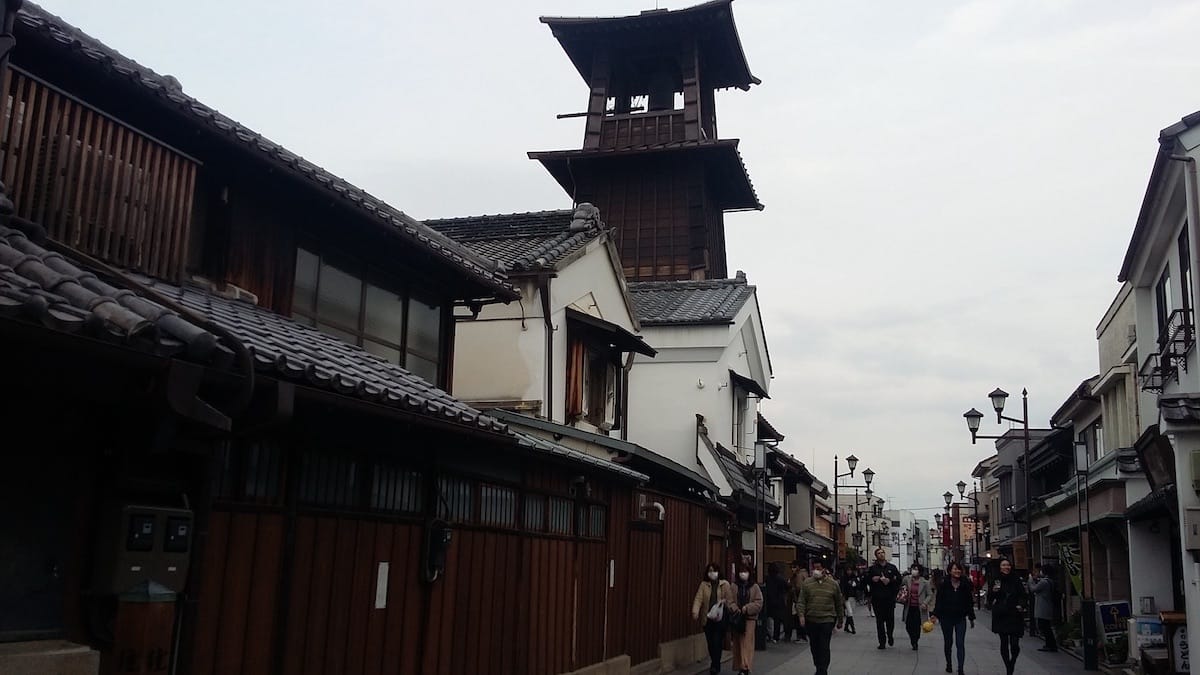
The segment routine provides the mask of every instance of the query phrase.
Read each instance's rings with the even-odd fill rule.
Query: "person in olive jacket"
[[[951,648],[957,643],[958,674],[963,675],[965,658],[965,636],[968,620],[972,629],[976,619],[973,596],[974,592],[970,579],[964,576],[964,570],[961,564],[956,561],[951,563],[948,574],[936,594],[935,607],[930,617],[931,621],[942,626],[944,640],[945,672],[952,673]]]
[[[1007,671],[1007,675],[1012,675],[1020,652],[1020,639],[1024,632],[1024,616],[1027,600],[1025,586],[1014,573],[1011,561],[1002,558],[999,565],[1000,573],[988,589],[987,601],[992,611],[992,631],[1000,636],[1000,649]]]
[[[720,567],[713,562],[706,566],[705,576],[701,581],[693,601],[692,610],[693,619],[699,622],[703,629],[711,662],[710,669],[711,675],[715,675],[720,672],[723,647],[726,632],[725,613],[727,607],[734,600],[730,584],[725,580],[720,578]],[[708,619],[710,613],[719,614],[720,618],[713,620]]]

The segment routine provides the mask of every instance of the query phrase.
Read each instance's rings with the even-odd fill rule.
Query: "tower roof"
[[[643,161],[647,154],[682,153],[704,163],[714,180],[716,202],[721,210],[762,210],[763,206],[759,201],[738,149],[738,139],[717,139],[713,140],[683,141],[626,148],[604,148],[573,150],[528,152],[530,158],[540,161],[565,190],[574,198],[576,180],[572,170],[590,162],[608,162]]]
[[[636,15],[617,17],[541,17],[541,21],[548,25],[585,81],[591,84],[593,56],[598,47],[609,46],[618,41],[628,44],[660,44],[667,38],[689,32],[699,38],[699,46],[705,65],[704,82],[713,89],[735,87],[745,90],[761,81],[751,74],[738,34],[731,10],[732,0],[712,0],[701,4],[678,10],[648,10]]]

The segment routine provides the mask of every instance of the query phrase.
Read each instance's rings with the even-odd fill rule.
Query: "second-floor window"
[[[1174,308],[1171,291],[1170,278],[1170,270],[1165,269],[1155,287],[1155,305],[1158,333],[1161,340],[1165,334],[1171,314]]]
[[[1101,420],[1097,420],[1080,432],[1078,442],[1086,447],[1087,454],[1089,462],[1095,462],[1104,456],[1107,451],[1104,444],[1103,427]]]
[[[390,284],[382,279],[368,277],[364,268],[342,261],[332,261],[306,249],[298,248],[292,308],[293,318],[401,366],[431,383],[440,384],[442,353],[442,309],[437,303],[402,290],[399,284]]]
[[[1187,315],[1186,320],[1191,323],[1190,311],[1194,306],[1192,295],[1192,274],[1190,260],[1190,249],[1188,227],[1186,221],[1177,242],[1177,248],[1179,263],[1181,289],[1182,307]]]
[[[620,375],[617,361],[618,355],[606,345],[590,341],[581,335],[572,335],[569,342],[566,384],[567,389],[566,418],[568,422],[581,420],[606,431],[619,427],[620,417],[618,402]]]

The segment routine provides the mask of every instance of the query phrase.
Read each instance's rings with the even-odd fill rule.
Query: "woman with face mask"
[[[976,617],[974,608],[973,589],[970,580],[964,576],[964,570],[961,564],[956,561],[951,563],[948,575],[936,594],[934,610],[929,619],[934,623],[941,625],[944,639],[945,672],[952,673],[951,649],[957,644],[958,675],[964,675],[965,649],[965,637],[968,620],[973,629]]]
[[[763,606],[763,596],[760,588],[753,578],[753,567],[744,563],[739,565],[735,585],[732,590],[733,599],[729,607],[731,614],[731,638],[734,669],[743,675],[748,675],[752,668],[755,646],[755,629],[756,619]]]
[[[922,576],[920,566],[914,565],[908,574],[902,580],[901,594],[903,595],[902,612],[903,621],[913,650],[918,650],[918,643],[922,633],[921,625],[928,617],[933,608],[934,597],[929,581]]]
[[[708,564],[693,601],[692,610],[693,619],[699,622],[703,628],[711,662],[710,675],[719,674],[726,629],[725,613],[733,599],[729,583],[720,577],[720,568],[714,563]]]
[[[1012,675],[1020,652],[1020,639],[1024,632],[1024,613],[1026,605],[1026,595],[1025,586],[1013,572],[1012,562],[1007,559],[1002,559],[999,564],[1000,574],[991,584],[988,590],[987,601],[992,610],[992,631],[1000,636],[1000,652],[1006,666],[1008,675]]]

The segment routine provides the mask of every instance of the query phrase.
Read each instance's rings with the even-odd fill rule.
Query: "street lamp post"
[[[846,464],[849,470],[845,473],[838,473],[838,456],[835,454],[834,464],[835,520],[833,530],[833,538],[835,545],[835,558],[833,562],[834,575],[838,574],[840,557],[836,548],[840,543],[839,532],[841,511],[839,497],[840,479],[844,477],[853,477],[859,460],[852,454],[845,458]],[[870,489],[875,473],[869,468],[862,473],[865,485],[847,485],[844,487],[865,488]]]
[[[1025,490],[1026,557],[1027,573],[1032,573],[1033,567],[1031,501],[1029,456],[1030,438],[1027,388],[1022,390],[1022,399],[1023,407],[1022,418],[1014,418],[1003,415],[1006,399],[1010,395],[997,387],[989,396],[997,417],[997,424],[1007,421],[1022,425],[1023,433],[1023,467]],[[973,408],[964,414],[974,445],[978,438],[998,440],[1004,437],[977,434],[984,414]]]
[[[979,502],[978,498],[974,495],[978,494],[978,489],[976,486],[972,495],[966,495],[965,492],[967,485],[965,482],[960,480],[956,485],[960,497],[971,502],[973,506],[973,545],[972,564],[975,564],[975,558],[979,558],[979,540],[980,536],[978,512]]]

